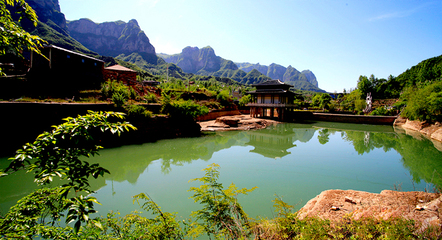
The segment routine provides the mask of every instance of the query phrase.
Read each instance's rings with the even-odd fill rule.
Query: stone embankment
[[[440,142],[442,142],[442,124],[438,122],[431,124],[425,121],[413,121],[400,117],[394,122],[394,126],[399,126],[407,130],[411,130],[416,131],[430,138],[431,139],[436,140]]]
[[[199,122],[201,127],[201,131],[222,131],[239,130],[243,130],[260,129],[268,127],[268,126],[280,123],[280,122],[272,120],[266,119],[257,118],[253,118],[248,115],[236,115],[232,116],[227,116],[219,117],[215,120]]]

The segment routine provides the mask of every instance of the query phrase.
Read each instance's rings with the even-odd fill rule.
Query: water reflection
[[[202,137],[194,138],[163,140],[153,143],[120,147],[101,151],[100,156],[89,159],[93,163],[98,163],[111,172],[111,174],[90,182],[92,189],[98,190],[111,183],[112,195],[116,194],[113,187],[115,183],[126,181],[134,186],[142,174],[146,174],[151,163],[160,163],[162,174],[172,174],[173,166],[182,166],[191,163],[196,160],[210,161],[216,153],[238,146],[247,148],[249,152],[270,159],[280,161],[284,159],[295,158],[299,161],[306,160],[294,153],[307,144],[315,144],[310,152],[306,153],[312,156],[319,152],[324,151],[321,146],[327,146],[336,142],[335,137],[339,137],[340,141],[350,144],[358,155],[364,155],[378,149],[384,152],[395,151],[401,155],[403,167],[408,170],[414,182],[418,183],[422,181],[442,187],[442,152],[438,151],[429,140],[416,138],[399,131],[395,131],[392,127],[319,122],[310,124],[282,124],[270,127],[266,129],[253,131],[233,131],[212,133]],[[35,185],[32,180],[33,175],[19,172],[7,177],[0,178],[0,211],[4,212],[19,199],[35,189]],[[0,168],[5,168],[7,164],[7,159],[0,159]],[[228,157],[236,157],[234,150]],[[349,157],[347,152],[342,152],[341,155]]]

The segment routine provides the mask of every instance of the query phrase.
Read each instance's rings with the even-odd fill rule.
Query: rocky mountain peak
[[[65,17],[63,13],[61,13],[60,6],[58,0],[27,0],[26,2],[35,10],[38,16],[38,20],[44,23],[46,23],[58,29],[55,29],[64,35],[68,36],[66,21]],[[54,24],[50,24],[51,21]]]
[[[312,71],[308,70],[303,70],[301,73],[305,75],[307,79],[307,81],[314,85],[314,86],[318,87],[318,82],[315,75],[314,75]]]
[[[135,52],[145,56],[147,55],[151,56],[149,62],[156,62],[156,56],[155,49],[144,32],[138,24],[137,20],[133,19],[126,23],[122,21],[95,23],[87,18],[68,22],[68,28],[70,32],[71,36],[88,48],[102,55],[109,56],[117,56],[121,54],[128,55]]]

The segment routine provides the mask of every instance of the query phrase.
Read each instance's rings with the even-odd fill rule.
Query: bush
[[[112,101],[114,102],[115,106],[120,107],[122,107],[128,99],[126,95],[116,92],[114,92],[112,96]]]
[[[177,100],[173,100],[172,97],[163,91],[162,94],[162,107],[161,111],[166,114],[170,115],[172,117],[188,119],[191,118],[195,118],[199,116],[207,114],[209,110],[206,106],[202,106],[198,104],[191,100],[186,101],[182,99]]]
[[[148,93],[148,94],[144,96],[144,98],[145,102],[150,103],[157,103],[158,101],[156,95],[152,93]]]
[[[150,111],[146,110],[143,106],[134,104],[130,104],[132,105],[127,105],[125,108],[129,117],[138,117],[151,118],[153,113]]]
[[[239,101],[239,106],[243,107],[245,106],[252,101],[252,97],[249,93],[248,95],[244,95]]]
[[[230,93],[226,90],[222,90],[224,91],[219,92],[216,97],[218,101],[219,101],[222,106],[226,107],[232,105],[233,101],[233,100],[229,94]]]
[[[442,121],[442,81],[439,81],[420,89],[410,88],[406,90],[401,98],[406,101],[407,105],[404,109],[401,115],[411,120],[430,121]]]
[[[108,81],[102,84],[102,88],[101,91],[103,95],[107,98],[109,98],[113,97],[115,93],[117,93],[126,99],[129,99],[133,93],[131,95],[131,91],[129,87],[120,82],[116,80],[108,80]]]
[[[388,109],[384,107],[379,107],[375,109],[374,109],[369,115],[375,116],[373,115],[388,116],[394,116],[396,113],[396,111],[392,109]]]

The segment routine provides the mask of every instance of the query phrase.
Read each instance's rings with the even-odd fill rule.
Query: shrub
[[[151,118],[152,116],[152,112],[147,110],[142,106],[141,105],[131,104],[132,105],[127,105],[125,108],[129,117],[138,117]]]
[[[372,115],[372,116],[376,115],[385,116],[394,116],[396,113],[396,111],[392,109],[388,109],[385,107],[379,107],[375,109],[368,115]]]
[[[412,120],[418,120],[425,121],[423,120],[434,121],[442,121],[442,81],[439,81],[420,89],[410,88],[405,91],[402,98],[406,101],[407,105],[404,109],[401,115]]]
[[[101,91],[104,96],[108,98],[109,98],[113,97],[115,93],[117,93],[126,99],[129,99],[131,96],[131,91],[129,87],[120,82],[116,80],[108,80],[108,81],[102,84],[102,88]]]
[[[186,101],[182,99],[178,99],[180,100],[171,100],[167,103],[162,106],[162,112],[168,114],[172,117],[181,118],[195,118],[199,116],[207,114],[209,110],[206,106],[202,106],[198,104],[191,100]]]
[[[114,92],[112,96],[112,101],[114,102],[115,106],[120,107],[122,107],[128,99],[126,96],[126,95],[116,92]]]
[[[246,95],[244,95],[239,101],[239,106],[243,107],[247,105],[247,104],[251,102],[252,98],[250,94]]]
[[[230,96],[228,91],[227,90],[223,90],[218,93],[216,98],[220,103],[222,106],[226,107],[232,105],[233,101],[232,97]]]
[[[144,96],[144,98],[145,102],[150,103],[157,103],[158,101],[158,100],[155,94],[152,93],[148,93],[148,94]]]

